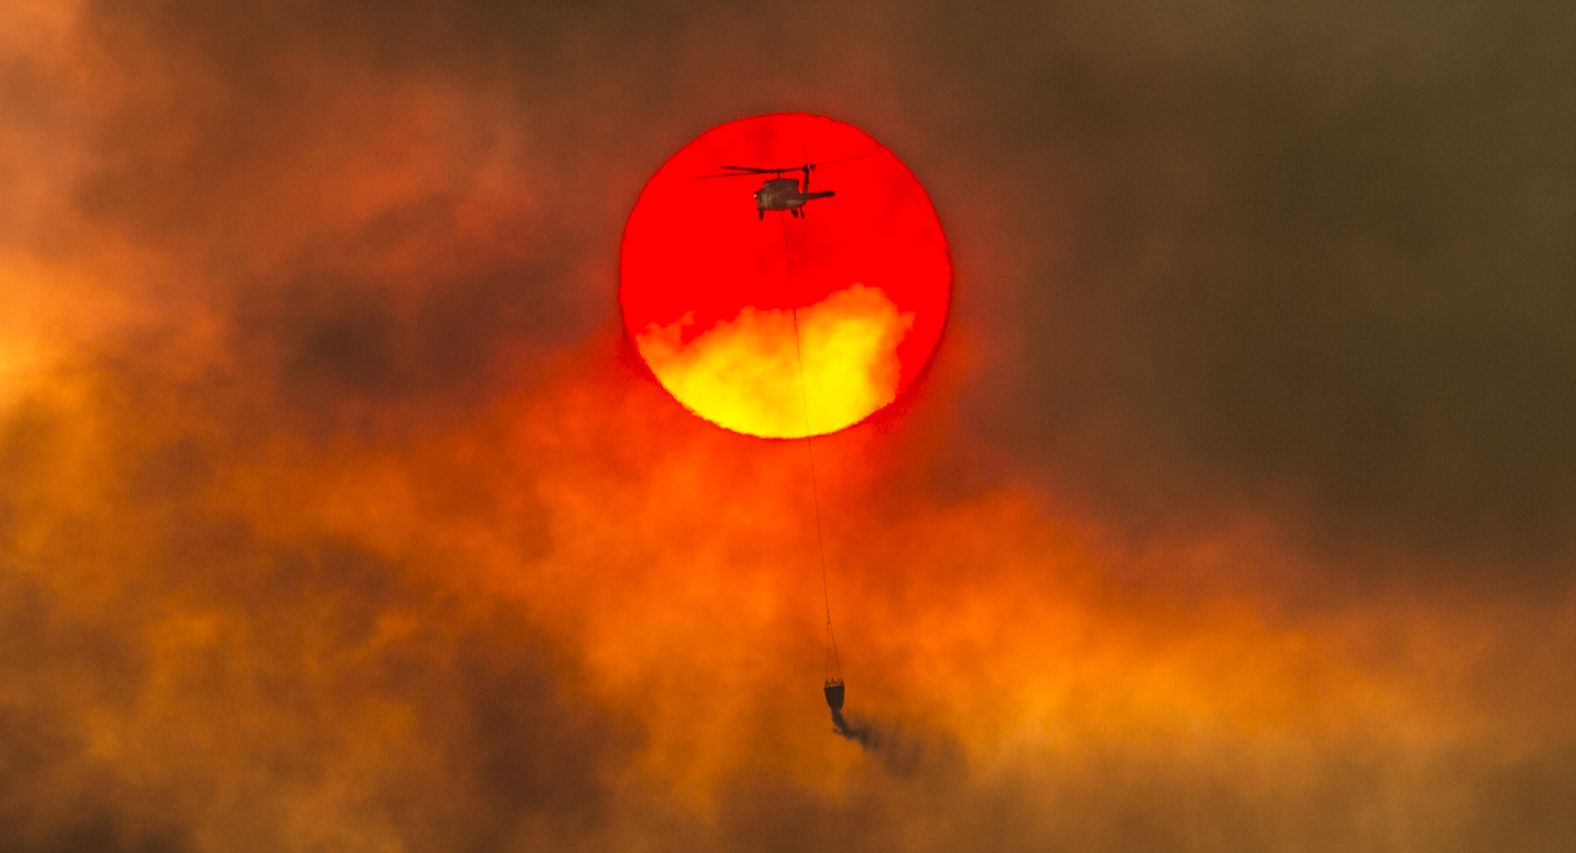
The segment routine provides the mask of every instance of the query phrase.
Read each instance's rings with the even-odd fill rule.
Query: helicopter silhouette
[[[753,195],[756,203],[758,219],[764,219],[766,211],[782,211],[800,219],[806,214],[802,208],[810,201],[836,196],[834,190],[810,191],[810,174],[820,166],[863,158],[870,155],[862,154],[818,163],[806,162],[796,166],[774,167],[723,165],[718,167],[729,171],[715,174],[696,176],[696,179],[712,179],[771,175]],[[794,171],[801,172],[803,180],[784,176]]]

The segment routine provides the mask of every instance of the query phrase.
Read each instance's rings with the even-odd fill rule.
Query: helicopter
[[[797,166],[771,167],[723,165],[718,168],[730,171],[714,174],[697,176],[697,179],[708,179],[771,175],[753,195],[756,203],[758,219],[763,219],[767,211],[784,211],[796,218],[802,218],[805,214],[802,208],[810,201],[836,196],[833,190],[810,191],[810,175],[818,166],[858,159],[869,155],[862,154],[819,163],[805,162]],[[802,173],[802,179],[784,176],[795,171]]]

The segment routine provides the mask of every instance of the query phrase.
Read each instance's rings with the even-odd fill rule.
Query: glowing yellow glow
[[[804,381],[802,397],[793,316],[790,310],[761,310],[746,306],[734,320],[721,322],[685,343],[682,336],[694,319],[688,315],[667,327],[653,324],[636,339],[640,352],[665,387],[687,408],[704,418],[737,432],[766,437],[794,438],[831,432],[848,427],[896,399],[901,369],[896,348],[915,321],[912,313],[901,313],[881,289],[857,283],[797,312]]]

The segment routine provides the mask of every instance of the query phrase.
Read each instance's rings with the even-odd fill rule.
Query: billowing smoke
[[[895,724],[855,715],[848,715],[837,709],[831,715],[835,734],[858,744],[865,751],[878,759],[891,771],[904,774],[920,772],[927,764],[937,761],[936,747],[932,746],[927,749],[927,743]]]
[[[18,0],[0,21],[0,715],[0,849],[773,850],[1177,849],[1560,850],[1576,832],[1576,589],[1576,443],[1573,120],[1570,2],[1239,4],[704,3],[101,3]],[[834,603],[857,709],[832,720],[803,686],[819,671],[822,600],[803,447],[728,434],[691,416],[650,380],[621,332],[616,301],[619,231],[642,183],[664,156],[714,122],[779,108],[820,110],[860,125],[904,156],[937,202],[959,272],[946,339],[915,391],[870,424],[816,442]]]

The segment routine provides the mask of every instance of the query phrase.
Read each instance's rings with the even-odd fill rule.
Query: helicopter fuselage
[[[810,201],[835,195],[834,191],[825,191],[809,192],[801,189],[799,180],[792,178],[774,178],[765,181],[760,189],[754,193],[759,217],[764,219],[764,213],[769,210],[786,211],[795,216],[802,216],[801,208]]]

